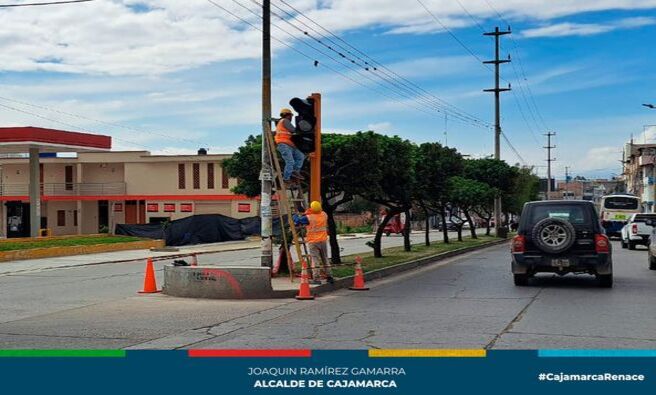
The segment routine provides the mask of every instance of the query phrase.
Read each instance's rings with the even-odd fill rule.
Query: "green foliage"
[[[537,200],[539,193],[539,178],[531,173],[531,169],[521,168],[514,168],[515,172],[513,182],[513,186],[510,193],[505,194],[502,203],[504,210],[516,215],[520,214],[523,207],[526,202]]]
[[[470,210],[482,204],[487,205],[494,201],[495,190],[485,183],[478,181],[458,176],[448,178],[448,191],[449,201],[451,204],[464,210]]]
[[[75,236],[77,237],[72,237],[45,239],[38,239],[27,241],[8,241],[0,243],[0,251],[25,250],[40,248],[76,246],[80,246],[80,247],[92,245],[107,244],[126,243],[145,240],[146,239],[128,236],[105,236],[101,237],[97,236]]]
[[[441,146],[439,143],[424,143],[417,148],[416,155],[416,163],[415,168],[416,182],[414,194],[416,199],[434,209],[445,204],[448,198],[447,178],[462,174],[463,170],[463,161],[462,157],[455,149]]]
[[[259,195],[261,191],[261,183],[259,179],[261,167],[262,136],[255,137],[251,135],[232,157],[223,161],[223,168],[226,169],[229,176],[238,179],[238,185],[231,190],[235,193],[242,194],[250,197],[254,197]]]

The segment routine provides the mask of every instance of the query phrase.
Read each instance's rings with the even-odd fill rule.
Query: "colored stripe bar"
[[[261,358],[271,357],[290,358],[309,358],[313,355],[311,350],[298,349],[290,350],[278,349],[256,350],[241,350],[226,349],[222,350],[188,350],[188,357],[223,358],[245,357],[250,358],[256,357]]]
[[[458,357],[472,357],[483,358],[487,356],[486,350],[482,349],[403,349],[373,349],[368,351],[369,358],[386,358],[407,357],[411,358],[416,357],[439,358]]]
[[[538,350],[538,356],[541,357],[656,357],[656,350],[624,350],[614,349],[612,350]]]
[[[124,358],[126,355],[126,351],[122,350],[0,350],[0,358],[6,358],[29,357],[33,358],[54,357],[77,358]]]

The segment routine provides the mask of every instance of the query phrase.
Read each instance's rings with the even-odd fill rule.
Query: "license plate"
[[[551,265],[554,267],[569,267],[570,265],[570,260],[568,259],[552,259],[551,261]]]

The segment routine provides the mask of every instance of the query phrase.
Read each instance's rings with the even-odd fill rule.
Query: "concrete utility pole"
[[[551,138],[557,134],[550,132],[545,134],[547,137],[547,146],[543,147],[547,150],[547,193],[546,200],[550,200],[550,193],[552,192],[551,183],[551,172],[552,162],[556,161],[556,159],[551,157],[551,151],[557,147],[551,145]]]
[[[501,127],[500,104],[500,93],[511,90],[510,84],[507,88],[500,88],[500,65],[511,61],[510,56],[505,60],[500,60],[500,36],[504,35],[511,34],[510,28],[506,31],[500,31],[499,27],[496,27],[494,32],[488,32],[483,34],[486,36],[495,36],[495,60],[483,62],[486,64],[495,64],[495,89],[486,89],[485,92],[494,92],[495,96],[495,148],[494,159],[501,160],[500,145],[500,140],[502,131]],[[502,210],[501,203],[501,197],[496,197],[494,204],[494,209],[495,231],[498,236],[501,225],[501,214]]]
[[[261,181],[261,235],[262,239],[261,248],[261,266],[266,267],[272,267],[273,263],[272,240],[272,215],[271,206],[272,184],[273,175],[272,174],[270,158],[268,152],[268,140],[267,136],[271,133],[271,62],[271,38],[270,31],[271,23],[270,0],[263,0],[262,4],[263,14],[263,26],[262,30],[263,34],[262,93],[262,158]]]

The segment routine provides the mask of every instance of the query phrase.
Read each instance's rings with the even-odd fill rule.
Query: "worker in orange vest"
[[[293,179],[300,180],[304,179],[300,172],[304,164],[305,156],[293,143],[292,136],[295,131],[292,121],[293,114],[290,109],[284,108],[280,111],[281,119],[277,122],[275,132],[275,142],[280,153],[285,163],[283,174],[283,180],[288,183]]]
[[[310,283],[316,285],[321,284],[321,269],[323,268],[329,283],[334,283],[331,267],[328,257],[328,250],[327,246],[328,234],[328,222],[327,215],[322,209],[321,203],[317,201],[312,201],[310,208],[300,220],[300,224],[306,225],[306,241],[309,247],[309,252],[312,258],[311,266],[313,279]]]

